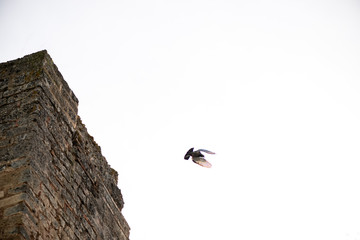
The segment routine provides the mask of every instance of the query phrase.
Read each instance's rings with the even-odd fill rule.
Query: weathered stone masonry
[[[77,114],[78,101],[45,50],[16,60],[0,64],[0,239],[99,239],[103,240],[112,239],[118,239],[125,240],[129,239],[129,227],[121,212],[124,203],[120,190],[117,186],[117,172],[110,167],[101,153],[100,148],[88,133]]]

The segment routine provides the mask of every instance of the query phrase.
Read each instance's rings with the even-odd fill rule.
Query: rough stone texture
[[[111,168],[101,153],[100,148],[88,133],[77,114],[78,101],[46,51],[41,51],[16,60],[0,64],[0,239],[113,239],[129,240],[129,227],[121,212],[124,203],[120,190],[117,186],[117,172]]]

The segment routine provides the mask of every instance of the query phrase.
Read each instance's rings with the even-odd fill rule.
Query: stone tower
[[[130,228],[121,212],[124,203],[121,192],[117,185],[117,172],[109,166],[106,160],[102,155],[100,148],[89,134],[77,114],[78,101],[46,51],[41,51],[16,60],[0,64],[0,239],[82,239],[99,239],[104,240],[113,239],[128,240]]]

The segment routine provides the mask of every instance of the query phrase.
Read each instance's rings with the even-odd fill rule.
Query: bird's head
[[[194,148],[190,148],[187,152],[184,157],[185,160],[188,160],[193,152]]]

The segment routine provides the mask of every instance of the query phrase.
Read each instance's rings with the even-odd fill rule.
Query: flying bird
[[[216,153],[203,149],[199,149],[195,151],[194,152],[194,148],[190,148],[187,152],[184,157],[185,160],[189,160],[190,157],[192,157],[192,161],[197,164],[203,167],[210,168],[213,166],[205,159],[203,154],[201,153],[203,152],[209,154],[214,154]]]

